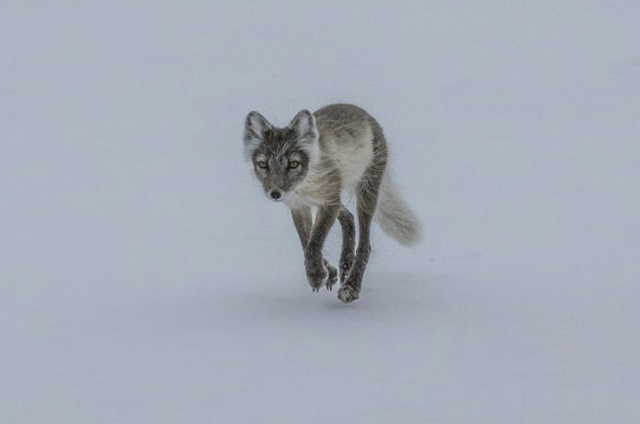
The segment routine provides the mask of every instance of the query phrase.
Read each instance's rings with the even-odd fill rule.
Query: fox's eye
[[[298,167],[299,166],[299,162],[295,161],[293,161],[289,163],[289,167],[290,169],[294,169]]]
[[[260,161],[257,163],[258,167],[263,169],[267,168],[267,163],[263,161]]]

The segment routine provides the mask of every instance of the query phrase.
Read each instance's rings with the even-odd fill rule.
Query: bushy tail
[[[403,245],[408,246],[414,245],[420,241],[422,235],[422,231],[420,223],[413,212],[400,196],[397,186],[395,185],[386,171],[381,184],[375,218],[382,230]]]

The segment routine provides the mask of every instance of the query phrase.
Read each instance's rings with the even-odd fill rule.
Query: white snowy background
[[[639,423],[640,417],[640,7],[639,1],[317,1],[257,2],[0,1],[0,424],[63,423],[505,423]],[[333,291],[313,294],[305,279],[302,253],[286,207],[268,202],[242,158],[241,135],[245,114],[255,108],[277,124],[286,124],[298,110],[339,102],[360,104],[381,121],[389,140],[395,177],[426,227],[425,241],[415,249],[402,248],[374,228],[373,251],[359,302],[342,305]],[[339,255],[339,228],[333,230],[325,252],[335,265]]]

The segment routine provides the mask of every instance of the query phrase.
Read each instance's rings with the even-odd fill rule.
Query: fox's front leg
[[[318,208],[315,224],[310,235],[309,240],[305,249],[305,265],[308,281],[314,291],[318,291],[325,283],[329,283],[333,285],[336,281],[330,282],[326,280],[329,276],[328,271],[324,265],[322,250],[326,236],[336,220],[340,205],[336,205],[325,205]]]
[[[292,217],[301,242],[302,247],[305,254],[305,269],[307,269],[307,249],[313,228],[311,208],[307,206],[304,206],[292,211]],[[337,280],[338,274],[337,270],[332,266],[329,263],[326,259],[322,259],[322,266],[323,264],[326,271],[326,273],[323,279],[327,279],[325,284],[330,291]],[[316,292],[322,285],[315,287],[312,283],[312,287]],[[322,271],[318,273],[322,276]]]
[[[355,226],[353,214],[342,204],[337,217],[342,228],[343,240],[339,266],[340,274],[340,281],[342,285],[349,274],[352,267],[355,255],[354,253],[355,245]]]

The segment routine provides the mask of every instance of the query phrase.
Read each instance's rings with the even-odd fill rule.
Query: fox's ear
[[[245,122],[244,136],[245,154],[246,159],[250,160],[254,152],[265,139],[264,135],[266,131],[271,129],[272,125],[259,113],[254,110],[247,115]]]
[[[297,135],[297,140],[300,146],[310,157],[312,159],[316,157],[318,153],[318,140],[319,134],[316,125],[315,119],[312,113],[307,110],[301,110],[294,118],[289,125],[290,128],[294,129]]]

